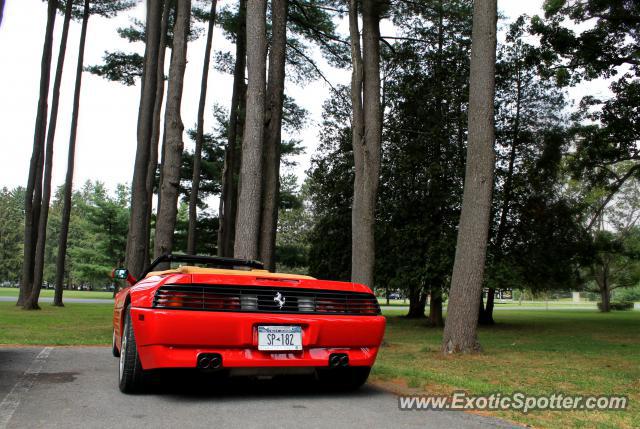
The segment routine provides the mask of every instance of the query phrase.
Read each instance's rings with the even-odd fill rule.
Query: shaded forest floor
[[[402,311],[387,311],[388,322],[385,340],[373,372],[373,381],[397,393],[447,395],[459,390],[474,395],[506,394],[521,392],[531,395],[550,395],[557,392],[566,395],[628,395],[630,407],[625,411],[530,411],[527,415],[517,411],[506,411],[483,413],[538,427],[562,428],[567,427],[640,427],[640,312],[632,311],[603,314],[593,311],[500,311],[495,314],[496,326],[480,328],[479,337],[484,350],[484,354],[455,357],[444,357],[441,352],[442,329],[429,328],[425,320],[409,320],[402,317]]]

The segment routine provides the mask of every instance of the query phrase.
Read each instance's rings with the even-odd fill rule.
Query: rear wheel
[[[116,343],[115,328],[112,335],[112,353],[114,357],[120,357],[120,352],[117,347]]]
[[[138,354],[136,342],[130,315],[130,308],[128,307],[124,310],[125,322],[123,331],[120,350],[119,371],[119,388],[124,393],[131,393],[140,391],[143,386],[144,374]]]
[[[366,383],[371,370],[371,367],[349,367],[347,368],[323,369],[318,371],[319,380],[323,386],[331,389],[335,389],[345,391],[352,391],[357,389]]]

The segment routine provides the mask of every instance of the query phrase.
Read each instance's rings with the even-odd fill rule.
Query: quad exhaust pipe
[[[217,353],[204,353],[199,355],[198,354],[197,363],[197,369],[218,369],[222,367],[222,356]]]
[[[348,367],[349,365],[349,358],[347,354],[343,353],[334,353],[329,356],[329,367],[332,368],[341,368]]]

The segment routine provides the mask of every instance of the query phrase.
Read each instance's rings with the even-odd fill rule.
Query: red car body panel
[[[199,353],[219,353],[223,359],[223,365],[228,368],[283,367],[327,367],[330,353],[344,353],[348,355],[350,366],[373,366],[385,330],[385,317],[378,315],[352,315],[218,311],[154,308],[153,303],[156,290],[164,285],[200,285],[261,286],[282,289],[291,288],[330,291],[371,293],[370,288],[359,284],[300,278],[296,279],[265,277],[258,272],[254,275],[208,274],[173,274],[152,276],[118,292],[115,301],[113,322],[116,345],[120,349],[123,326],[123,314],[128,304],[131,308],[131,317],[140,359],[143,369],[170,368],[195,368]],[[302,328],[302,351],[270,352],[258,350],[257,325],[296,325]]]

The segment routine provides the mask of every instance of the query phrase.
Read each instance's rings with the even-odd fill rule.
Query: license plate
[[[302,332],[300,326],[258,326],[258,350],[269,351],[295,351],[302,350]]]

